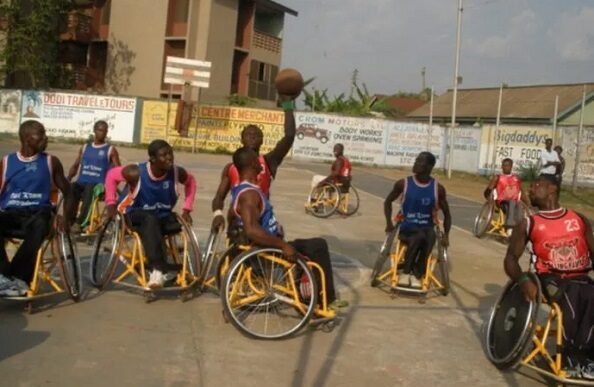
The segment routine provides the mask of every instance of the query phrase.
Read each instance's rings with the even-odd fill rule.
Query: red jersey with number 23
[[[529,239],[532,244],[533,256],[537,273],[542,274],[550,273],[559,275],[564,278],[569,278],[584,275],[591,269],[592,265],[589,249],[587,243],[585,223],[576,212],[563,208],[548,212],[541,212],[529,218]]]
[[[273,178],[264,156],[259,155],[258,159],[262,167],[262,171],[258,174],[257,179],[257,184],[263,193],[268,197],[271,184]],[[230,182],[232,188],[240,184],[239,172],[238,171],[234,164],[231,164],[228,170],[228,175]]]

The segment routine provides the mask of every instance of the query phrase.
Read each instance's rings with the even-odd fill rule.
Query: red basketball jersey
[[[521,181],[518,176],[512,174],[506,175],[502,174],[498,176],[497,184],[495,189],[496,193],[496,201],[500,203],[502,201],[519,201],[521,194]]]
[[[585,224],[580,216],[574,211],[562,208],[554,211],[537,214],[529,217],[529,239],[532,244],[533,256],[537,273],[553,273],[558,274],[565,278],[578,276],[586,274],[592,267],[589,249],[587,244]]]
[[[258,185],[262,191],[268,197],[271,184],[273,178],[264,156],[260,155],[259,157],[259,161],[262,167],[262,171],[258,174],[257,181]],[[240,184],[240,180],[238,171],[235,165],[231,164],[228,170],[228,176],[230,180],[231,186],[234,187]]]
[[[351,170],[352,170],[350,161],[345,157],[343,156],[339,156],[339,157],[342,161],[342,165],[340,171],[339,170],[339,175],[345,177],[350,177],[351,175]]]

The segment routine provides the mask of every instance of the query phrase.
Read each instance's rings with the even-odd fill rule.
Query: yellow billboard
[[[244,108],[225,106],[199,106],[198,128],[196,128],[196,119],[193,118],[187,137],[180,136],[174,127],[176,112],[176,104],[172,103],[170,108],[169,127],[167,141],[177,148],[192,148],[196,143],[196,149],[210,151],[224,151],[232,152],[240,146],[240,133],[246,125],[252,124],[261,128],[264,133],[264,142],[261,150],[268,153],[281,138],[284,133],[284,113],[279,110],[271,110]],[[155,139],[164,139],[166,130],[168,105],[167,101],[144,101],[143,105],[140,142],[146,145]]]

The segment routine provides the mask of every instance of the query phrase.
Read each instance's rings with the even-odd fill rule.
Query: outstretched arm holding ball
[[[285,69],[280,71],[275,80],[275,85],[285,113],[284,126],[284,136],[269,153],[263,156],[259,155],[260,148],[263,143],[264,134],[260,127],[253,125],[248,125],[241,131],[241,142],[243,147],[252,149],[260,156],[261,172],[258,176],[258,185],[268,197],[270,185],[280,165],[292,146],[296,132],[296,127],[294,115],[294,101],[302,91],[304,84],[302,76],[296,69]],[[232,187],[237,186],[240,182],[239,174],[236,168],[230,163],[224,167],[218,189],[212,202],[213,220],[211,226],[212,231],[221,230],[225,224],[223,213],[224,201],[226,196]]]
[[[304,85],[303,79],[300,73],[296,70],[288,68],[280,71],[275,80],[275,84],[283,110],[285,111],[284,126],[284,137],[276,144],[275,148],[264,156],[272,175],[275,176],[278,168],[289,151],[293,144],[296,132],[296,125],[293,112],[295,107],[295,100],[300,94]]]

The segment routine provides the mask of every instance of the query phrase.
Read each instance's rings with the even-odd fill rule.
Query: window
[[[255,98],[274,101],[276,98],[276,90],[274,86],[274,80],[278,72],[278,66],[258,61],[252,60],[250,69],[249,82],[248,96]]]

